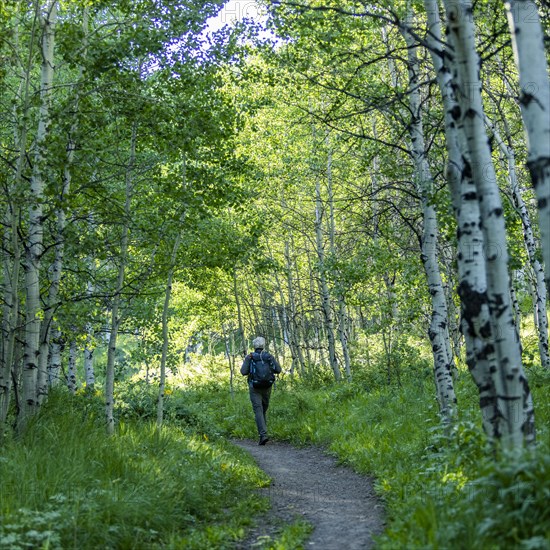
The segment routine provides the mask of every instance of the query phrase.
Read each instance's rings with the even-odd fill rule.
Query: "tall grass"
[[[160,431],[154,428],[156,388],[136,379],[118,385],[119,432],[114,438],[105,436],[102,402],[53,393],[41,414],[34,419],[24,437],[4,444],[0,457],[0,548],[13,549],[31,548],[204,549],[231,548],[236,540],[243,538],[255,512],[268,506],[252,490],[270,483],[244,452],[227,442],[227,437],[257,437],[245,380],[237,381],[232,395],[226,382],[207,376],[203,385],[169,388],[166,404],[167,426]],[[440,427],[431,371],[421,364],[402,369],[401,385],[386,385],[384,376],[357,377],[353,383],[309,385],[291,380],[281,381],[273,392],[268,421],[271,437],[299,444],[317,443],[358,471],[375,476],[377,490],[385,505],[388,518],[386,532],[377,540],[380,549],[486,550],[499,549],[550,549],[550,426],[549,373],[534,369],[528,373],[535,399],[539,446],[514,457],[497,455],[488,447],[481,428],[475,388],[466,372],[459,373],[456,383],[460,415],[450,434]],[[290,549],[306,533],[302,527],[289,526],[278,539],[265,544],[270,548]]]
[[[402,386],[370,386],[361,381],[351,384],[335,384],[313,389],[301,384],[281,384],[273,394],[268,420],[271,436],[298,444],[315,443],[324,446],[341,460],[361,472],[375,476],[378,493],[385,503],[388,517],[387,529],[377,542],[381,549],[479,550],[528,548],[550,550],[550,448],[549,440],[550,406],[548,395],[550,376],[542,370],[532,370],[529,374],[535,399],[539,442],[537,448],[513,457],[496,453],[489,447],[482,431],[475,388],[467,372],[459,373],[456,383],[459,402],[459,419],[449,434],[440,426],[433,382],[430,371],[413,369],[401,378]],[[255,428],[246,389],[243,385],[232,400],[227,394],[196,389],[185,396],[188,407],[208,416],[209,420],[221,432],[239,437],[255,437]]]
[[[205,436],[192,435],[172,425],[159,431],[151,424],[143,422],[122,424],[116,437],[107,437],[103,426],[94,413],[92,405],[54,394],[50,398],[46,408],[29,428],[22,439],[5,444],[0,460],[0,547],[4,549],[35,548],[91,549],[104,548],[228,548],[244,534],[253,511],[265,509],[266,504],[253,493],[253,487],[267,483],[267,479],[244,453],[221,440],[212,441]]]

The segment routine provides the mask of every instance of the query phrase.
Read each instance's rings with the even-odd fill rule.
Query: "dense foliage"
[[[479,0],[392,2],[264,2],[261,16],[206,34],[210,17],[225,9],[221,1],[34,0],[0,5],[0,228],[1,232],[0,445],[0,545],[9,548],[113,547],[224,548],[243,538],[250,523],[245,508],[266,509],[251,488],[269,482],[226,438],[254,435],[253,419],[238,369],[253,337],[262,334],[283,368],[271,412],[274,437],[299,444],[320,443],[361,472],[373,474],[390,518],[380,548],[549,548],[550,520],[545,503],[550,495],[548,293],[550,286],[550,82],[548,75],[550,9],[547,2]],[[284,549],[303,542],[310,527],[296,521],[265,546]]]
[[[550,532],[550,518],[547,505],[550,489],[549,435],[550,409],[545,398],[550,381],[547,372],[536,369],[528,371],[534,383],[535,398],[544,403],[538,410],[539,442],[537,449],[526,451],[512,460],[505,453],[495,458],[493,449],[486,443],[477,408],[475,392],[466,373],[461,373],[457,380],[457,390],[463,406],[460,419],[448,434],[439,423],[437,402],[433,399],[433,380],[421,364],[405,363],[400,384],[387,384],[372,371],[371,377],[346,385],[324,384],[318,387],[287,379],[277,383],[269,413],[270,430],[276,439],[303,445],[312,443],[321,446],[357,471],[375,476],[377,491],[384,503],[388,514],[388,527],[378,542],[380,548],[470,548],[474,549],[521,548],[547,549]],[[186,408],[211,425],[218,434],[254,438],[255,428],[244,383],[240,383],[233,397],[229,395],[226,382],[217,387],[211,383],[173,394],[173,407],[185,403]]]

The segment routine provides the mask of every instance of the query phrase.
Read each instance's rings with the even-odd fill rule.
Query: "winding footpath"
[[[338,464],[335,458],[325,454],[317,447],[297,448],[285,443],[270,441],[266,446],[258,446],[257,442],[246,440],[234,440],[233,443],[248,451],[255,459],[259,467],[267,473],[272,480],[270,487],[260,490],[271,499],[272,508],[266,521],[253,529],[248,539],[236,547],[242,550],[257,547],[267,537],[274,536],[282,526],[300,518],[310,523],[315,528],[304,547],[308,549],[329,550],[362,550],[374,547],[373,536],[381,533],[384,528],[384,513],[382,504],[374,492],[372,479],[356,473],[350,469]]]

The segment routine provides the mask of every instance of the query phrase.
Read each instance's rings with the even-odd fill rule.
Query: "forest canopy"
[[[278,2],[231,8],[218,3],[144,2],[50,2],[10,2],[2,8],[1,72],[3,217],[2,328],[0,399],[3,425],[13,411],[21,430],[56,384],[96,391],[95,349],[106,348],[105,364],[100,367],[109,429],[114,430],[113,395],[120,335],[135,341],[143,357],[154,351],[150,367],[160,372],[159,422],[166,369],[185,368],[178,357],[187,349],[225,350],[231,370],[254,334],[264,334],[292,377],[352,380],[376,363],[384,366],[388,383],[401,375],[396,353],[415,356],[431,348],[436,394],[443,422],[452,422],[458,406],[453,386],[454,372],[466,365],[478,390],[485,434],[513,449],[535,440],[534,410],[525,366],[549,367],[547,298],[550,245],[550,140],[547,25],[549,7],[529,2],[374,3]],[[207,25],[232,11],[239,21],[209,34]]]

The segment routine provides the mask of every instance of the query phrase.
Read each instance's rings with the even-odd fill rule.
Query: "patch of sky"
[[[235,25],[247,23],[250,27],[254,27],[256,38],[262,41],[277,43],[278,39],[267,27],[267,23],[268,17],[266,8],[261,3],[254,0],[228,0],[221,8],[217,14],[207,20],[206,27],[203,33],[204,38],[212,40],[216,32],[220,31],[226,27],[234,27]]]

